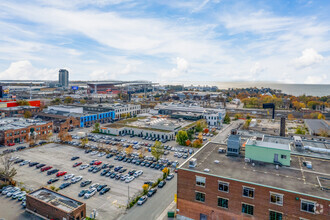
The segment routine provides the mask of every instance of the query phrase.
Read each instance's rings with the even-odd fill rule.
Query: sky
[[[0,80],[57,80],[59,68],[67,68],[70,73],[70,80],[150,80],[158,82],[189,81],[201,82],[206,81],[228,82],[235,81],[262,81],[288,83],[321,84],[330,84],[330,1],[298,0],[240,0],[135,0],[12,0],[8,1],[2,0],[0,4]]]

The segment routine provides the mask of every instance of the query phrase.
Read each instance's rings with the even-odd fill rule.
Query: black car
[[[36,165],[36,168],[38,169],[43,167],[47,164],[40,164]]]
[[[19,159],[14,162],[16,164],[20,163],[24,161],[24,159]]]
[[[137,171],[135,170],[131,170],[133,171],[129,171],[128,173],[130,176],[135,175],[133,174]]]
[[[166,184],[166,182],[165,181],[161,181],[160,183],[159,181],[158,188],[163,188]]]
[[[106,185],[105,183],[104,185],[100,185],[97,187],[97,191],[100,191],[104,188],[108,186]]]
[[[81,182],[80,186],[83,187],[88,185],[92,183],[92,181],[90,180],[86,180],[82,182]]]
[[[56,169],[52,169],[54,170],[49,170],[47,173],[47,175],[51,175],[56,173],[60,170]]]
[[[122,175],[121,174],[117,174],[115,177],[116,180],[119,180],[120,179]]]
[[[109,165],[108,168],[111,169],[115,166],[113,165]]]
[[[95,166],[91,166],[88,170],[88,172],[92,172],[94,170]]]
[[[80,192],[78,195],[80,197],[82,197],[89,191],[85,189],[81,191]]]
[[[147,194],[148,197],[150,197],[154,195],[157,191],[157,189],[155,188],[153,188],[149,190]]]
[[[93,151],[91,149],[87,149],[86,148],[85,153],[89,153]]]
[[[80,158],[81,157],[75,156],[71,158],[72,161]]]
[[[113,154],[109,154],[105,157],[108,158],[114,157],[113,156]]]
[[[105,187],[107,188],[103,188],[100,192],[101,196],[102,195],[106,193],[110,190],[110,187]]]
[[[95,173],[99,172],[101,169],[101,167],[95,167],[93,171],[91,172]]]
[[[16,151],[18,151],[22,150],[26,148],[26,146],[20,146],[16,148]]]
[[[148,162],[146,162],[145,165],[145,167],[149,167],[151,164]]]
[[[111,169],[106,169],[102,171],[100,175],[103,176],[107,174],[110,170]]]
[[[109,164],[103,164],[101,168],[104,169],[108,168]]]
[[[29,165],[30,167],[35,166],[39,164],[39,162],[30,162]]]
[[[155,169],[159,169],[161,165],[160,164],[156,164],[154,168]]]
[[[123,168],[122,166],[118,166],[114,168],[114,171],[118,172],[119,170]]]
[[[62,189],[63,189],[71,185],[71,182],[67,182],[62,184],[61,184],[59,188]]]
[[[53,178],[51,179],[46,183],[51,184],[58,181],[60,179],[58,178]]]

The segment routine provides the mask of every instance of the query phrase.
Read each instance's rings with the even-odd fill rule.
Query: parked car
[[[163,188],[166,184],[166,182],[164,181],[160,181],[158,185],[158,188]]]
[[[81,176],[76,176],[78,177],[73,177],[71,180],[72,185],[73,184],[78,182],[82,180],[83,177]]]
[[[67,180],[72,178],[76,175],[72,174],[68,174],[64,176],[64,180]]]
[[[143,196],[138,200],[137,204],[140,205],[142,205],[146,202],[148,197],[147,196]]]
[[[91,189],[92,188],[96,188],[101,184],[97,183],[92,184],[89,188]]]
[[[75,156],[71,158],[72,161],[75,160],[79,159],[81,157]]]
[[[85,189],[83,191],[82,189],[78,195],[80,197],[82,197],[89,191]]]
[[[102,195],[106,193],[110,190],[110,187],[105,187],[107,188],[103,188],[100,192],[100,195]]]
[[[31,160],[26,160],[22,162],[21,161],[20,166],[23,166],[31,162],[29,161]]]
[[[125,183],[128,183],[134,180],[135,179],[134,176],[128,176],[127,178],[126,176]]]
[[[108,186],[106,185],[105,183],[104,185],[100,185],[97,187],[97,191],[100,191],[104,188]]]
[[[75,167],[79,166],[83,163],[81,162],[77,162],[72,166]]]
[[[84,198],[87,199],[93,196],[93,194],[94,196],[97,191],[96,188],[91,188],[91,190],[90,188],[86,194],[85,192]]]
[[[101,162],[103,161],[95,161],[93,165],[97,165],[97,166],[103,163]]]
[[[82,181],[80,185],[82,187],[84,187],[92,183],[92,181],[90,180],[84,180],[86,181]]]
[[[150,197],[154,195],[157,191],[157,188],[153,188],[149,190],[147,194],[148,197]]]
[[[19,159],[14,162],[16,164],[20,163],[24,161],[24,159]]]
[[[39,162],[30,162],[29,165],[30,167],[35,166],[39,164]]]
[[[79,169],[82,170],[90,166],[88,165],[90,164],[84,164],[82,165],[81,165]]]
[[[56,173],[60,170],[56,169],[52,169],[54,170],[49,170],[47,173],[47,175],[51,175]]]
[[[169,174],[166,178],[166,180],[170,180],[174,178],[174,174]]]
[[[56,174],[57,177],[63,176],[68,173],[65,171],[61,171]]]
[[[93,171],[91,172],[95,173],[99,172],[101,169],[101,167],[95,167]]]
[[[92,172],[96,167],[97,166],[91,166],[88,170],[88,172]]]
[[[49,170],[53,168],[52,166],[45,166],[47,167],[42,167],[41,169],[41,173],[42,172]]]
[[[71,183],[70,182],[66,182],[66,183],[61,184],[59,188],[62,189],[63,189],[71,185]]]
[[[38,164],[37,163],[36,168],[39,169],[43,167],[47,165],[45,164]]]
[[[51,184],[58,181],[60,179],[58,178],[53,178],[51,179],[46,183]]]

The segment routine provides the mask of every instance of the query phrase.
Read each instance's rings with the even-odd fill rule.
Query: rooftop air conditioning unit
[[[196,158],[192,158],[189,162],[189,168],[193,168],[196,167],[197,163],[197,159]]]

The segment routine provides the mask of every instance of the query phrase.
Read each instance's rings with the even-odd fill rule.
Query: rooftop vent
[[[214,163],[219,164],[220,163],[219,160],[215,160]]]
[[[196,167],[197,163],[197,159],[196,158],[192,158],[189,162],[189,167],[192,168]]]
[[[210,171],[207,167],[206,169],[205,167],[204,172],[210,172]]]

